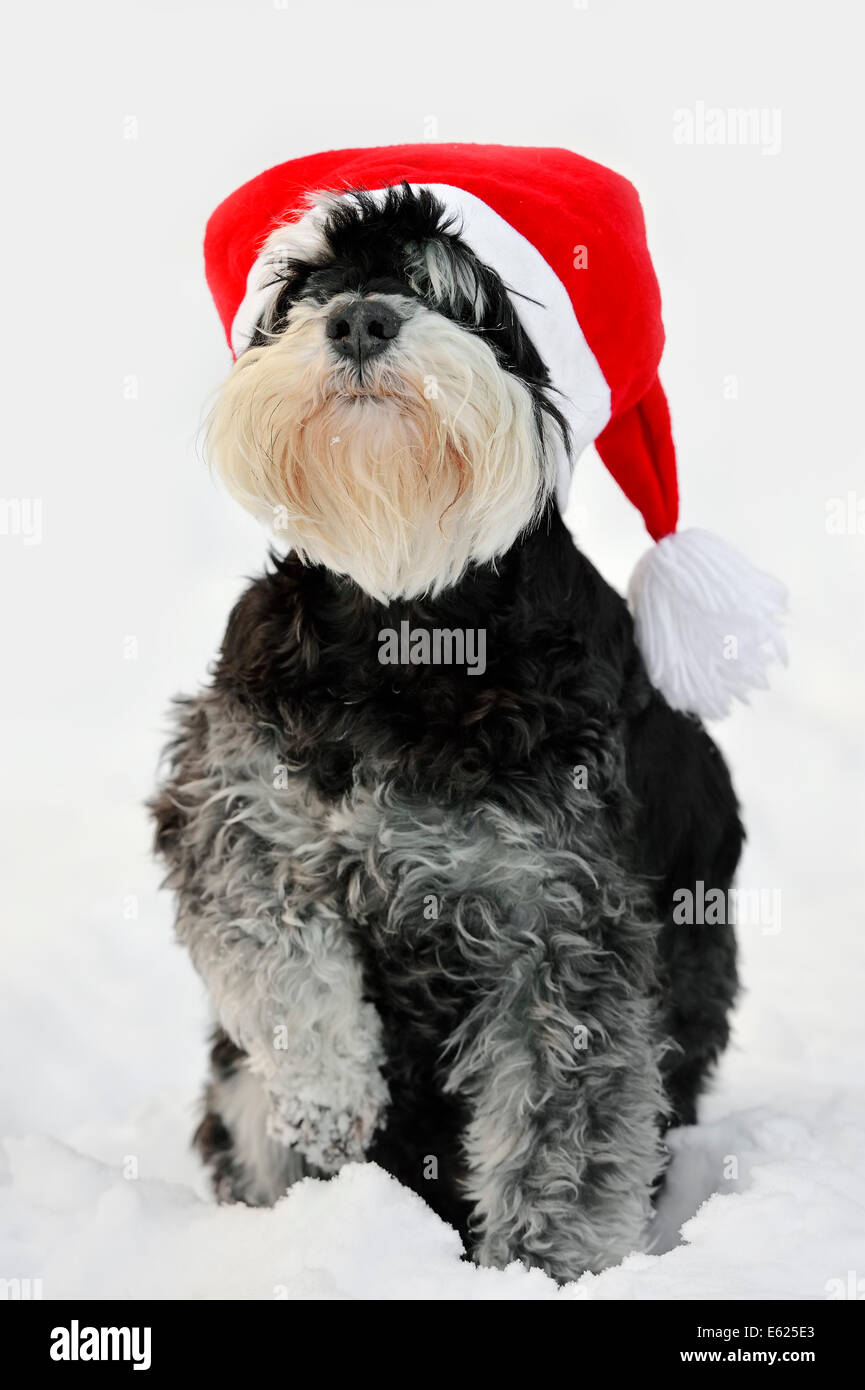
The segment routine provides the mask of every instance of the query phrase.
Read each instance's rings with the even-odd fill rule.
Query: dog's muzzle
[[[342,305],[332,312],[327,321],[326,334],[334,350],[338,355],[351,361],[361,368],[366,361],[385,352],[398,336],[403,320],[395,311],[380,300],[359,299],[347,304]]]

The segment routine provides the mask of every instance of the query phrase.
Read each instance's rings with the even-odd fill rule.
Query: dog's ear
[[[307,679],[320,663],[321,647],[313,622],[305,615],[315,612],[314,595],[320,583],[320,575],[314,567],[305,567],[293,553],[281,558],[270,553],[271,568],[242,594],[230,614],[215,674],[215,684],[218,688],[241,692],[254,705],[264,694],[280,688],[288,692],[303,678]]]
[[[256,691],[272,687],[276,666],[282,657],[287,657],[294,628],[289,620],[282,626],[275,622],[276,605],[271,598],[275,577],[269,572],[244,592],[230,614],[221,650],[217,672],[217,684],[241,690],[254,699]],[[287,620],[292,616],[293,605],[289,602],[286,612]]]
[[[169,768],[169,779],[162,786],[158,794],[146,804],[155,824],[154,849],[173,869],[181,859],[183,837],[187,826],[188,814],[184,804],[183,787],[201,775],[200,759],[205,749],[207,730],[207,718],[203,705],[195,699],[177,699],[175,703],[179,710],[178,732],[166,749],[164,756]]]

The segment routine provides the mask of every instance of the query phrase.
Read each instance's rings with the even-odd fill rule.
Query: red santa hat
[[[429,143],[320,153],[288,161],[259,175],[227,198],[209,219],[205,240],[206,276],[234,356],[242,353],[278,284],[272,271],[286,250],[294,250],[308,233],[312,245],[325,210],[314,203],[317,193],[350,195],[358,187],[374,193],[403,182],[429,188],[453,215],[461,238],[514,292],[514,308],[545,362],[571,432],[571,457],[559,459],[557,495],[564,510],[573,462],[590,442],[624,493],[639,510],[655,545],[637,565],[629,590],[637,637],[651,678],[674,707],[713,718],[727,713],[734,698],[745,699],[749,688],[766,685],[765,668],[774,657],[785,658],[778,624],[785,606],[784,588],[711,533],[694,530],[679,533],[676,458],[667,403],[657,372],[664,342],[659,289],[649,254],[640,199],[630,182],[605,167],[563,149]]]

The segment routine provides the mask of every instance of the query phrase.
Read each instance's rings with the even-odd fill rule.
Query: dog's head
[[[507,285],[468,248],[443,206],[429,190],[404,186],[375,194],[357,191],[320,198],[302,221],[276,230],[269,242],[273,277],[256,330],[222,388],[211,418],[208,443],[216,468],[241,504],[266,519],[304,559],[348,576],[379,600],[436,592],[456,581],[469,564],[501,556],[540,515],[554,486],[554,455],[568,436],[544,363],[521,323]]]

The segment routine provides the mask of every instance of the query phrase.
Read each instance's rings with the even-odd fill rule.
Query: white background
[[[825,1296],[829,1279],[865,1278],[862,860],[863,534],[827,532],[827,506],[863,486],[861,12],[855,4],[670,0],[394,3],[232,3],[20,5],[3,56],[3,496],[41,502],[42,542],[0,534],[3,602],[2,777],[4,915],[0,1132],[11,1136],[0,1171],[0,1277],[42,1277],[46,1296],[108,1292],[238,1296],[376,1294],[555,1297],[548,1280],[471,1271],[437,1220],[375,1170],[352,1170],[331,1186],[305,1185],[265,1220],[209,1208],[187,1148],[203,1066],[202,990],[171,936],[169,897],[159,893],[142,802],[152,789],[169,698],[204,678],[235,594],[264,561],[266,536],[213,486],[196,444],[206,400],[230,364],[204,281],[200,245],[206,217],[223,196],[264,167],[318,148],[438,139],[567,146],[624,172],[641,189],[669,337],[662,372],[675,422],[685,523],[712,527],[791,586],[790,669],[715,732],[732,763],[751,838],[740,883],[781,893],[781,931],[743,931],[744,996],[731,1049],[698,1129],[681,1135],[663,1244],[712,1192],[681,1248],[583,1283],[589,1297]],[[580,462],[569,516],[593,561],[620,586],[647,541],[640,520],[590,452]],[[698,104],[780,112],[781,147],[684,145],[673,140],[675,112]]]

